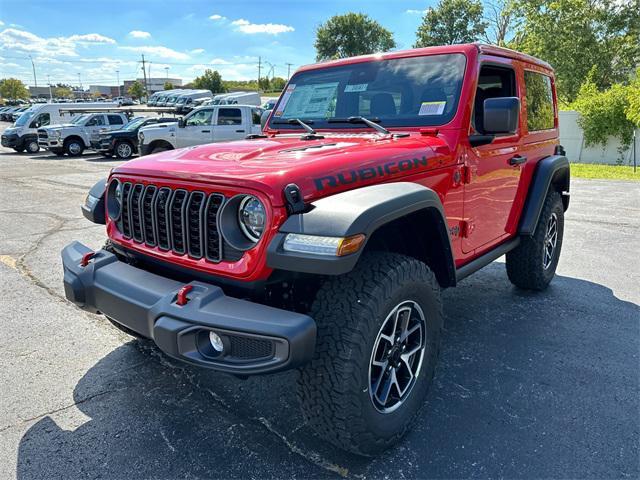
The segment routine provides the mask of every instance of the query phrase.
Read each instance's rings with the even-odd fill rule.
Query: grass
[[[261,93],[262,98],[263,97],[276,97],[276,98],[280,96],[281,92],[265,92]]]
[[[633,166],[626,166],[595,164],[583,164],[571,163],[571,176],[575,178],[597,179],[614,180],[621,180],[640,181],[640,165],[634,175]]]

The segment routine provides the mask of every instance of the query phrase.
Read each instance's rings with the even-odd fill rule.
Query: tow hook
[[[187,304],[189,300],[186,295],[193,290],[193,286],[191,285],[184,285],[178,292],[177,296],[176,305],[181,306],[183,306]]]
[[[89,262],[96,254],[96,252],[92,251],[83,254],[80,264],[81,267],[86,267],[89,263]]]

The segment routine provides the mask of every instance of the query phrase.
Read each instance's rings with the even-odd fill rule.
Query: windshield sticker
[[[422,116],[429,115],[442,115],[444,111],[446,105],[446,101],[432,101],[428,102],[422,102],[418,115]]]
[[[367,82],[363,84],[356,84],[346,85],[344,91],[345,93],[362,92],[366,91],[368,87],[368,86]]]
[[[280,102],[278,109],[274,114],[276,116],[282,116],[282,115],[287,104],[296,86],[295,84],[290,84],[287,88]]]
[[[285,109],[287,118],[322,118],[327,117],[331,103],[335,101],[338,86],[338,82],[309,85],[305,85],[297,87],[288,102],[288,108],[282,108],[284,114]]]

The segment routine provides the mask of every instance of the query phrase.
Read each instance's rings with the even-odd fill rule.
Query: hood
[[[48,130],[56,130],[60,129],[73,127],[77,127],[78,125],[70,123],[67,123],[63,124],[58,124],[42,127],[41,128],[41,129]]]
[[[283,205],[282,189],[288,184],[295,183],[299,186],[306,202],[340,191],[399,178],[426,170],[442,167],[453,160],[445,140],[432,134],[427,135],[416,132],[404,137],[394,137],[386,135],[354,133],[323,133],[324,139],[302,140],[299,134],[278,135],[274,137],[210,144],[168,151],[135,159],[115,168],[113,173],[231,186],[238,188],[255,189],[269,195],[274,205]]]

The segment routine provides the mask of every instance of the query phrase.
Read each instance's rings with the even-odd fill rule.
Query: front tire
[[[37,153],[40,149],[37,140],[29,140],[26,144],[26,151],[31,154],[33,154]]]
[[[548,192],[533,236],[522,237],[519,246],[506,254],[506,269],[509,280],[515,285],[520,288],[540,291],[546,289],[554,276],[559,259],[563,239],[564,223],[564,208],[560,194],[556,190]]]
[[[67,155],[71,157],[76,157],[81,156],[85,148],[83,143],[79,140],[75,139],[70,139],[72,140],[67,140],[64,144],[64,150]]]
[[[371,455],[381,452],[399,441],[412,426],[433,378],[440,346],[440,338],[443,319],[439,285],[432,271],[422,262],[403,255],[387,253],[371,253],[361,258],[356,269],[348,274],[327,281],[321,288],[312,306],[310,314],[317,322],[318,334],[314,359],[301,370],[299,382],[299,397],[305,419],[319,436],[340,448],[362,455]]]

